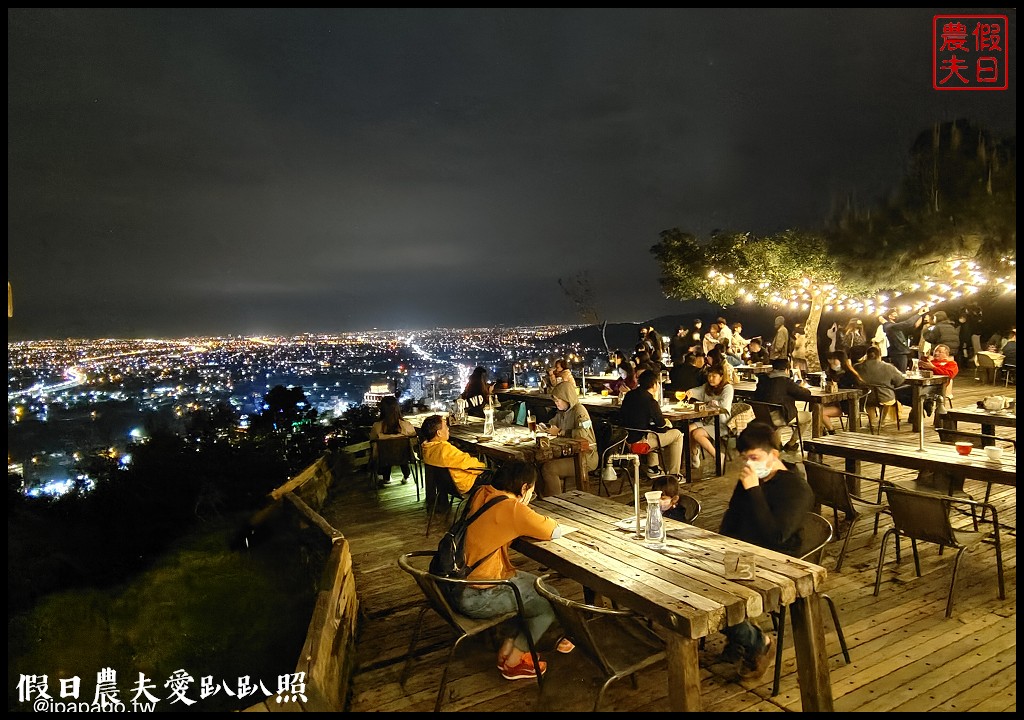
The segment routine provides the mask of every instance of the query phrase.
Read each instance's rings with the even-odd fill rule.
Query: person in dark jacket
[[[632,428],[627,441],[631,443],[646,439],[653,448],[660,445],[665,465],[665,472],[675,475],[680,473],[684,437],[681,431],[673,427],[664,417],[657,399],[658,385],[660,381],[660,375],[650,370],[645,370],[638,376],[638,387],[628,392],[622,401],[619,413],[619,420],[623,427]],[[649,471],[653,473],[657,467],[650,465],[658,460],[653,452],[648,455]]]
[[[899,320],[899,312],[895,308],[889,310],[887,315],[878,317],[888,341],[888,359],[902,374],[907,372],[911,351],[912,338],[921,327],[927,312],[925,308],[921,308],[916,316],[903,320]]]
[[[800,531],[805,517],[814,507],[814,494],[806,479],[794,467],[780,460],[780,447],[776,431],[766,424],[754,422],[748,425],[738,437],[736,443],[737,451],[745,461],[719,530],[720,534],[783,553],[794,554],[800,549],[802,540]],[[771,638],[754,623],[745,621],[722,629],[728,640],[722,659],[731,662],[740,661],[737,674],[744,679],[756,679],[762,677],[771,659]]]
[[[786,358],[777,358],[772,360],[772,371],[766,375],[758,375],[753,400],[783,406],[783,416],[772,415],[777,427],[785,427],[795,418],[799,421],[801,436],[811,437],[812,413],[806,410],[797,410],[796,401],[808,402],[813,397],[810,390],[792,380],[790,376],[790,361]],[[795,432],[783,448],[791,451],[798,443]]]
[[[925,329],[923,337],[933,348],[941,344],[947,346],[951,358],[956,358],[960,348],[960,336],[959,331],[950,321],[946,312],[940,310],[934,313],[933,324]]]
[[[673,365],[669,372],[671,388],[672,392],[682,392],[701,385],[704,381],[705,356],[702,351],[688,353],[679,363]]]

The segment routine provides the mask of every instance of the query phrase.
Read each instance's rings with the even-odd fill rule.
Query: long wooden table
[[[526,428],[496,423],[493,440],[480,440],[484,422],[475,418],[466,423],[450,426],[450,441],[468,452],[483,455],[494,459],[499,463],[511,460],[520,460],[538,464],[561,457],[572,457],[574,461],[576,481],[576,487],[581,490],[589,490],[589,477],[583,453],[584,441],[572,438],[547,436],[549,441],[546,447],[539,446]]]
[[[934,375],[927,377],[909,372],[905,373],[904,386],[908,385],[912,386],[912,402],[911,407],[917,411],[912,413],[914,421],[911,425],[913,432],[920,432],[920,424],[924,422],[923,399],[928,396],[938,397],[942,403],[943,388],[950,378],[942,375]]]
[[[848,420],[848,431],[855,432],[859,430],[860,415],[859,400],[866,392],[862,389],[846,389],[826,390],[812,386],[808,388],[811,393],[811,398],[808,402],[812,416],[812,437],[820,436],[822,426],[822,414],[824,406],[832,404],[843,404]],[[756,381],[741,381],[734,384],[734,393],[736,397],[752,400],[756,389]]]
[[[862,461],[917,470],[929,470],[949,473],[959,480],[958,489],[962,490],[963,480],[967,478],[1016,487],[1016,455],[1004,453],[1000,461],[990,461],[983,452],[977,450],[966,456],[959,455],[953,445],[929,442],[924,443],[924,450],[920,449],[920,443],[913,443],[887,436],[871,435],[852,433],[843,433],[839,435],[812,439],[804,442],[808,452],[820,455],[844,458],[849,472],[856,472],[856,462]]]
[[[725,459],[722,444],[722,417],[715,409],[685,409],[674,403],[662,405],[662,414],[673,426],[682,430],[684,445],[682,459],[682,469],[688,483],[693,481],[690,460],[691,440],[688,428],[690,422],[707,418],[715,418],[714,444],[716,451],[716,475],[721,476],[724,472]],[[592,417],[602,417],[612,424],[618,424],[619,407],[614,397],[603,396],[598,393],[580,397],[580,402],[588,411]],[[554,408],[553,396],[534,390],[503,390],[496,393],[501,400],[522,400],[534,407]]]
[[[590,493],[570,492],[532,503],[536,510],[578,530],[555,540],[543,541],[520,538],[512,544],[518,552],[580,583],[586,589],[629,608],[660,625],[667,640],[668,691],[671,710],[701,711],[699,653],[699,639],[787,604],[791,612],[803,711],[833,711],[833,702],[820,599],[827,573],[823,567],[666,518],[668,541],[664,551],[649,549],[629,531],[618,528],[614,523],[632,515],[633,508]],[[755,577],[750,580],[726,580],[723,555],[730,551],[748,554],[756,559]]]
[[[1015,411],[1004,410],[1000,411],[990,411],[974,406],[969,407],[947,410],[944,416],[946,420],[950,425],[952,430],[956,430],[959,422],[978,423],[981,427],[981,433],[987,435],[995,435],[997,426],[1016,429],[1016,415]],[[985,444],[994,444],[995,440],[986,440]]]

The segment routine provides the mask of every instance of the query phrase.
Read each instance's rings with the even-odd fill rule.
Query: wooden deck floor
[[[833,571],[839,543],[828,546],[822,564],[830,571],[825,591],[835,600],[853,661],[846,666],[830,619],[825,619],[836,711],[1016,711],[1016,488],[995,486],[992,499],[1000,511],[1007,599],[998,600],[994,547],[988,546],[964,557],[958,579],[953,618],[943,617],[953,556],[922,545],[922,577],[916,578],[909,551],[897,567],[890,551],[879,597],[872,596],[881,532],[873,536],[871,522],[863,522],[852,540],[842,572]],[[431,711],[452,633],[430,612],[404,689],[398,682],[422,599],[414,583],[397,567],[396,558],[406,551],[435,548],[443,522],[425,539],[426,515],[412,485],[388,485],[375,498],[362,476],[348,479],[324,509],[324,516],[350,540],[363,616],[357,649],[357,665],[349,711]],[[494,648],[482,640],[465,642],[459,649],[450,673],[445,710],[470,712],[522,710],[589,711],[600,683],[599,674],[579,652],[563,656],[550,650],[553,637],[541,648],[550,665],[542,698],[534,681],[505,681],[494,668]],[[759,682],[736,682],[713,659],[722,648],[721,636],[709,638],[702,656],[702,700],[707,711],[800,711],[793,646],[786,642],[780,695],[771,698],[772,669]],[[627,680],[616,684],[608,691],[602,710],[630,712],[668,708],[664,665],[648,670],[634,690]],[[735,482],[736,463],[732,463],[725,477],[715,478],[708,462],[702,479],[684,489],[699,498],[704,509],[695,524],[716,531]],[[965,379],[958,387],[957,407],[991,394],[1015,395],[1015,389],[969,384]],[[982,484],[968,481],[965,489],[979,499],[985,494]],[[536,572],[535,563],[515,554],[519,567]],[[879,467],[865,464],[863,474],[877,477]],[[926,439],[939,440],[929,421]],[[899,434],[914,439],[906,422]],[[891,424],[882,432],[896,434]]]

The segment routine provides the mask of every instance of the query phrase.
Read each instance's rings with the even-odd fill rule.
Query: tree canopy
[[[1016,190],[1015,140],[994,140],[988,133],[965,121],[955,121],[924,131],[913,144],[907,175],[889,200],[863,213],[849,206],[818,231],[788,230],[772,235],[715,231],[706,242],[677,228],[663,231],[651,250],[661,267],[660,283],[666,297],[682,300],[703,299],[725,306],[744,300],[778,308],[784,315],[806,315],[808,362],[817,366],[816,331],[823,309],[874,316],[893,306],[905,312],[921,304],[935,305],[988,292],[1015,291]]]

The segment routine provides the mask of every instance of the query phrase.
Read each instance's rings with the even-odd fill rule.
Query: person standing
[[[783,316],[777,316],[775,319],[775,335],[769,350],[769,360],[789,359],[789,333]]]
[[[664,417],[657,399],[660,381],[659,374],[646,369],[638,378],[638,387],[626,394],[622,401],[619,414],[620,421],[624,427],[631,428],[628,439],[630,443],[646,440],[653,446],[660,445],[667,473],[677,475],[680,471],[684,438],[681,431],[673,427]],[[655,473],[660,469],[651,464],[655,459],[655,454],[651,452],[648,456],[649,471]]]
[[[579,401],[578,394],[574,383],[563,382],[556,385],[551,392],[557,411],[547,425],[546,432],[555,437],[568,437],[584,441],[586,448],[582,451],[587,472],[597,470],[598,458],[596,438],[589,412]],[[573,457],[562,457],[544,462],[541,466],[542,485],[541,492],[543,498],[563,493],[563,485],[576,478],[576,463]]]
[[[781,461],[779,441],[774,429],[763,423],[748,424],[738,437],[736,443],[737,451],[745,461],[719,530],[720,534],[783,553],[792,555],[799,551],[802,541],[801,530],[806,514],[814,508],[814,494],[806,479],[791,465]],[[737,673],[741,679],[758,679],[763,676],[771,660],[771,637],[748,619],[738,624],[722,629],[728,641],[722,656],[722,661],[739,663]]]
[[[907,371],[911,354],[912,335],[922,327],[927,310],[921,307],[916,316],[900,321],[898,310],[894,308],[889,310],[886,316],[879,316],[880,323],[888,342],[888,359],[902,374]]]
[[[947,347],[951,359],[956,357],[960,347],[960,337],[959,330],[953,325],[945,311],[940,310],[935,312],[933,324],[926,328],[922,336],[935,350],[940,343]]]
[[[862,359],[869,345],[862,320],[855,317],[849,320],[843,335],[843,347],[852,363],[857,363]]]

